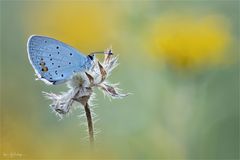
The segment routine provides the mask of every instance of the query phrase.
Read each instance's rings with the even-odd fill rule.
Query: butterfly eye
[[[88,56],[92,61],[94,57],[94,55],[88,55]]]

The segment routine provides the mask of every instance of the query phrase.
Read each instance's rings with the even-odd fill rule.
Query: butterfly
[[[95,53],[101,53],[99,52],[94,52],[86,56],[72,47],[62,42],[55,39],[49,37],[36,35],[33,35],[29,37],[27,44],[28,57],[31,64],[38,78],[48,84],[52,84],[54,85],[63,83],[71,79],[74,74],[80,72],[84,72],[88,70],[93,66],[95,57]]]

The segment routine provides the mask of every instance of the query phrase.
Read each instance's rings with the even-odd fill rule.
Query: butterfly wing
[[[54,84],[59,84],[63,83],[71,78],[72,75],[76,72],[82,71],[86,70],[89,65],[85,64],[87,63],[87,57],[84,55],[80,53],[75,49],[64,43],[49,37],[32,35],[29,39],[27,46],[28,50],[28,54],[29,60],[33,67],[39,79],[40,79],[47,83]]]

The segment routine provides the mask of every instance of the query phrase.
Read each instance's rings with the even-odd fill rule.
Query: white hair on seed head
[[[112,84],[108,82],[107,81],[107,77],[108,78],[112,71],[118,64],[117,62],[118,58],[112,54],[105,54],[105,58],[102,64],[96,59],[93,61],[94,63],[90,69],[86,72],[81,72],[74,74],[70,80],[67,83],[69,90],[58,95],[57,94],[49,93],[44,92],[44,94],[47,98],[52,100],[52,104],[50,105],[52,109],[56,114],[62,118],[64,114],[65,115],[68,114],[71,110],[71,106],[72,106],[74,101],[80,102],[83,105],[87,103],[91,103],[91,100],[93,96],[94,95],[93,90],[94,87],[98,88],[103,91],[103,93],[111,98],[122,98],[128,95],[129,94],[123,94],[119,92],[120,90],[117,86],[119,85],[117,84]],[[112,53],[111,49],[109,49],[104,53]]]

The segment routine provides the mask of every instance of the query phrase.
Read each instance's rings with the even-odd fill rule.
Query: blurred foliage
[[[153,31],[152,40],[148,41],[151,44],[149,49],[154,53],[154,57],[158,57],[159,54],[162,54],[161,58],[166,58],[168,62],[174,65],[179,68],[186,69],[196,69],[196,67],[202,67],[205,65],[219,63],[223,61],[226,61],[224,56],[222,54],[226,52],[226,47],[228,47],[230,37],[228,27],[225,27],[229,24],[221,18],[216,15],[194,17],[192,12],[188,13],[171,13],[171,12],[166,15],[161,15],[159,18],[159,22],[155,22]]]
[[[0,137],[1,149],[1,158],[9,158],[11,153],[20,153],[23,159],[45,158],[68,159],[72,158],[147,159],[239,159],[239,153],[239,1],[235,0],[225,1],[103,1],[37,1],[0,1],[1,45],[1,133]],[[61,121],[48,109],[49,102],[42,96],[41,91],[60,92],[66,90],[66,85],[54,86],[47,86],[42,82],[34,80],[34,72],[28,60],[26,48],[27,39],[32,34],[38,34],[53,37],[75,47],[85,54],[95,51],[101,51],[112,45],[114,53],[120,56],[120,66],[112,73],[111,82],[120,82],[123,89],[134,94],[122,100],[114,100],[110,101],[97,91],[97,107],[95,111],[100,120],[94,126],[101,131],[96,138],[96,150],[91,152],[87,141],[85,128],[77,117],[82,112],[82,108],[78,109]]]
[[[82,49],[80,50],[87,53],[93,51],[92,48],[96,49],[97,51],[104,49],[101,47],[111,45],[111,41],[117,33],[118,29],[118,22],[117,20],[120,15],[118,9],[112,5],[110,8],[108,3],[89,3],[85,2],[79,3],[74,1],[69,3],[59,3],[56,7],[56,3],[50,3],[40,8],[34,9],[29,12],[36,12],[36,14],[25,14],[30,20],[30,22],[35,22],[30,25],[28,29],[32,30],[38,34],[45,34],[55,37],[76,47]],[[41,21],[34,21],[37,19],[44,19],[44,23]]]

